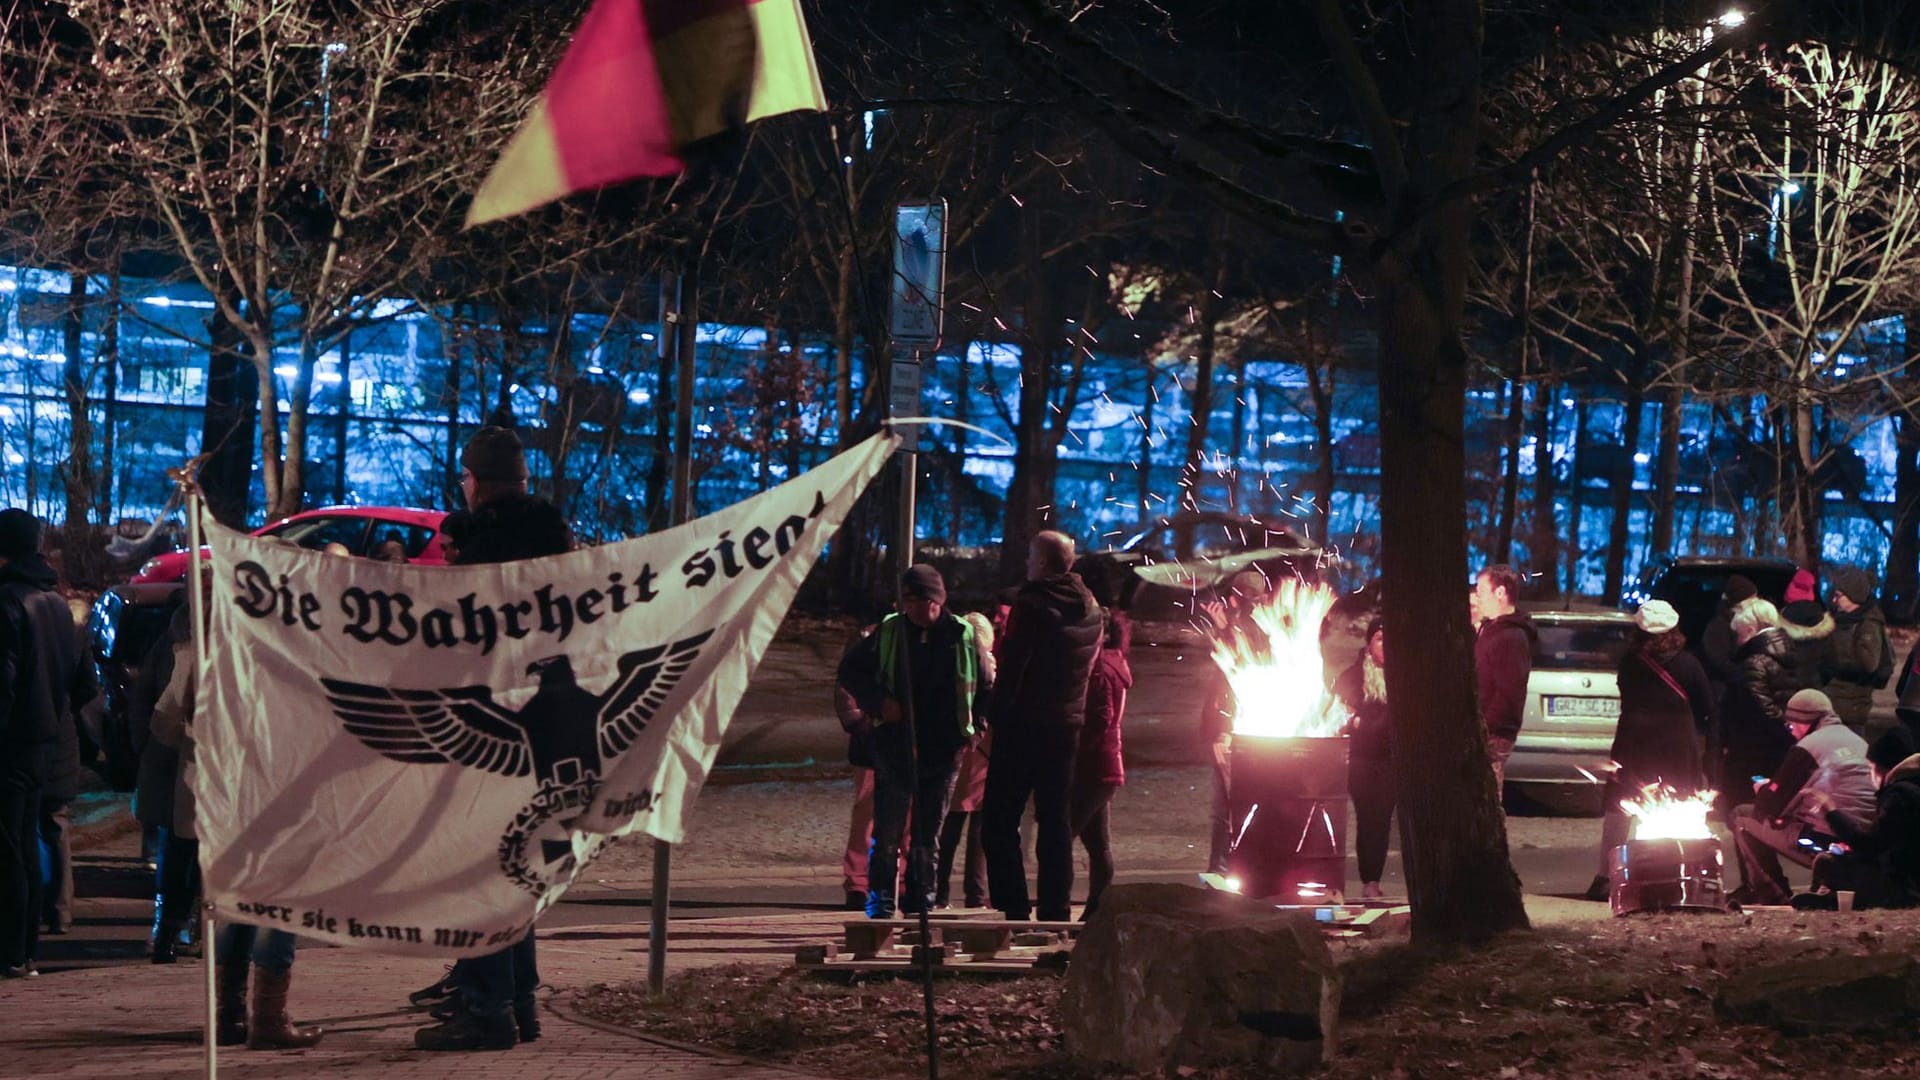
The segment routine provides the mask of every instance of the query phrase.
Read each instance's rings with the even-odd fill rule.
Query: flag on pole
[[[518,214],[569,194],[645,176],[669,176],[685,169],[680,147],[745,123],[793,111],[825,109],[824,93],[798,0],[595,0],[536,104],[482,184],[467,213],[467,228]]]
[[[898,438],[883,433],[766,493],[668,531],[548,558],[470,567],[421,567],[323,555],[212,526],[210,647],[202,656],[191,772],[205,891],[219,919],[286,929],[332,943],[416,955],[480,956],[522,936],[537,914],[557,900],[611,838],[639,831],[677,844],[735,709],[809,569],[852,505],[886,463]]]

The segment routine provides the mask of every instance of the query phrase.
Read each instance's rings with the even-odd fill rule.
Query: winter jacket
[[[168,826],[174,835],[185,838],[198,838],[195,824],[196,804],[190,777],[194,766],[194,740],[191,726],[197,702],[197,670],[191,637],[173,644],[173,669],[169,680],[154,707],[151,722],[151,734],[155,741],[176,752],[178,766],[175,771],[171,821]]]
[[[455,549],[457,565],[474,565],[512,562],[566,553],[574,548],[573,533],[563,514],[547,500],[532,495],[515,493],[492,498],[474,509]]]
[[[1730,627],[1732,606],[1723,600],[1705,625],[1696,650],[1709,680],[1716,692],[1716,698],[1725,691],[1726,685],[1736,676],[1737,666],[1735,658],[1738,647]]]
[[[1491,619],[1481,625],[1475,645],[1475,662],[1481,716],[1487,737],[1511,740],[1517,738],[1522,725],[1537,633],[1529,617],[1523,613],[1513,612]]]
[[[1690,652],[1663,650],[1661,638],[1654,638],[1623,656],[1618,674],[1620,715],[1610,753],[1619,768],[1613,780],[1620,798],[1635,797],[1642,786],[1660,782],[1685,795],[1700,789],[1706,780],[1700,755],[1700,737],[1712,725],[1712,689],[1703,667]]]
[[[1890,883],[1905,893],[1909,904],[1920,904],[1920,753],[1905,759],[1889,772],[1875,796],[1875,813],[1871,823],[1862,828],[1846,814],[1829,811],[1826,830],[1850,846],[1849,857],[1877,863]]]
[[[1019,588],[996,651],[998,680],[992,701],[993,726],[1007,733],[1030,733],[1046,727],[1079,726],[1085,719],[1088,680],[1105,630],[1102,611],[1078,576],[1070,572],[1028,582]],[[1005,734],[997,740],[1005,747]]]
[[[1770,627],[1761,630],[1737,649],[1736,656],[1745,683],[1754,691],[1760,708],[1774,725],[1783,724],[1786,704],[1800,690],[1818,686],[1817,674],[1801,664],[1802,649],[1785,628]]]
[[[1737,672],[1721,701],[1719,720],[1721,763],[1718,788],[1726,797],[1737,798],[1751,789],[1753,776],[1771,776],[1794,741],[1784,728],[1784,705],[1792,694],[1805,687],[1796,681],[1784,662],[1792,658],[1793,646],[1778,628],[1766,628],[1744,643],[1736,653]]]
[[[1121,727],[1125,712],[1128,692],[1134,681],[1127,655],[1121,649],[1103,649],[1096,660],[1089,679],[1086,720],[1081,732],[1074,776],[1075,785],[1111,784],[1120,786],[1124,781]]]
[[[1829,815],[1839,815],[1858,829],[1865,829],[1874,817],[1874,788],[1864,739],[1836,719],[1828,719],[1802,737],[1788,753],[1769,781],[1755,792],[1755,812],[1775,823],[1796,823],[1825,831]]]
[[[1891,649],[1884,616],[1877,604],[1869,604],[1852,612],[1834,612],[1831,617],[1835,628],[1827,640],[1822,667],[1826,692],[1842,721],[1857,731],[1863,730],[1867,724],[1875,688],[1884,683],[1883,665],[1890,669]]]
[[[1835,620],[1815,603],[1810,601],[1799,604],[1789,604],[1782,612],[1781,630],[1794,647],[1785,663],[1800,688],[1818,688],[1823,685],[1822,664],[1826,657],[1828,642],[1836,627]],[[1793,615],[1788,615],[1788,609],[1796,609]]]
[[[1348,751],[1351,760],[1390,761],[1392,754],[1392,738],[1383,670],[1363,651],[1361,657],[1336,677],[1331,693],[1352,715],[1348,728],[1350,740]]]
[[[889,698],[898,700],[910,684],[916,733],[922,748],[956,749],[974,733],[974,715],[979,703],[981,676],[971,626],[948,612],[941,614],[930,628],[919,628],[898,613],[886,616],[872,634],[864,635],[844,656],[838,675],[838,688],[850,696],[869,730],[886,724],[884,704]]]
[[[153,712],[163,691],[172,678],[176,644],[190,641],[191,624],[186,605],[182,604],[176,611],[166,633],[152,644],[143,658],[128,694],[128,724],[140,746],[134,805],[135,816],[143,825],[172,829],[174,817],[174,797],[180,763],[178,750],[151,736]]]
[[[59,785],[63,746],[73,741],[73,769],[78,769],[76,712],[94,697],[96,689],[90,665],[86,663],[68,602],[54,591],[57,575],[38,554],[0,565],[0,762],[32,771],[38,785]]]

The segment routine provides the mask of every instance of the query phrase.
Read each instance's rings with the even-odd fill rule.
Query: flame
[[[1280,581],[1272,597],[1254,608],[1250,616],[1260,635],[1248,635],[1232,626],[1214,640],[1212,657],[1226,675],[1237,704],[1232,726],[1233,734],[1267,737],[1336,737],[1346,722],[1346,712],[1324,689],[1324,672],[1319,640],[1321,625],[1335,599],[1331,588],[1288,579]]]
[[[1707,817],[1717,793],[1709,790],[1682,797],[1670,786],[1657,782],[1643,786],[1639,800],[1621,800],[1620,807],[1633,819],[1632,840],[1665,839],[1710,839],[1714,836],[1707,823]]]

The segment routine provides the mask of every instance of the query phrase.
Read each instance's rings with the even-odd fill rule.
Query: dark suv
[[[1680,617],[1680,628],[1691,642],[1699,642],[1706,626],[1717,609],[1727,580],[1737,573],[1754,582],[1760,596],[1778,605],[1782,603],[1788,585],[1799,567],[1786,558],[1666,557],[1653,562],[1643,573],[1640,585],[1623,596],[1623,606],[1630,610],[1651,599],[1662,599],[1673,605]]]
[[[90,649],[101,693],[97,730],[82,730],[98,750],[102,773],[115,791],[133,791],[138,769],[138,750],[146,735],[130,730],[129,698],[141,664],[165,634],[186,588],[181,583],[118,585],[105,591],[92,607],[88,622]]]

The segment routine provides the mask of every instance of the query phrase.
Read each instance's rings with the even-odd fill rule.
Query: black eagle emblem
[[[535,695],[517,712],[498,705],[485,685],[440,689],[403,689],[321,678],[329,702],[345,729],[373,750],[393,760],[418,764],[454,764],[511,777],[530,776],[562,786],[598,776],[602,762],[629,750],[713,634],[712,629],[679,641],[628,653],[618,659],[616,679],[602,695],[578,687],[568,655],[535,660],[527,671],[540,679]]]

